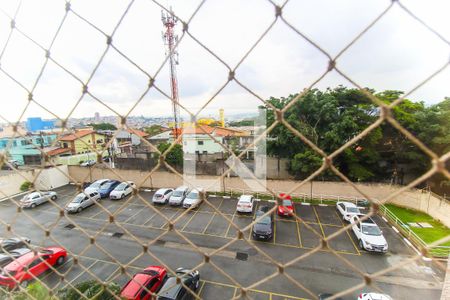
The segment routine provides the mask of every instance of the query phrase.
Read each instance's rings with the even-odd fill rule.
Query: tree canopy
[[[87,124],[92,127],[93,127],[94,130],[117,130],[117,127],[114,125],[110,123],[99,123],[97,124]]]
[[[183,150],[181,145],[180,144],[176,144],[167,154],[165,159],[167,163],[171,165],[173,167],[182,167],[183,165]],[[169,148],[171,144],[167,143],[162,143],[157,146],[157,147],[160,152],[163,153]]]
[[[301,96],[284,114],[285,120],[294,128],[326,153],[331,154],[375,122],[380,117],[380,109],[367,95],[358,89],[351,89],[341,86],[323,91],[314,89]],[[393,176],[397,176],[401,169],[406,166],[410,172],[421,174],[430,167],[430,160],[420,149],[389,123],[385,122],[372,130],[363,138],[345,149],[333,159],[333,165],[353,181],[385,180]],[[450,150],[450,98],[446,98],[443,102],[428,107],[422,102],[415,102],[405,99],[392,110],[395,118],[400,124],[440,156]],[[268,155],[289,159],[289,172],[298,178],[305,178],[320,167],[323,158],[285,126],[279,123],[271,132],[267,147]],[[372,90],[368,90],[383,102],[390,104],[404,93],[400,91],[387,91],[376,93]],[[297,94],[286,97],[271,98],[267,101],[275,107],[281,109],[296,98]],[[274,123],[276,117],[272,109],[267,105],[267,127]],[[328,170],[322,176],[328,179],[337,178]]]

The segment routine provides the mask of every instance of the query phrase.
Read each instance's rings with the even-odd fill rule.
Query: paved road
[[[79,214],[69,215],[60,214],[60,208],[49,202],[34,209],[18,210],[13,200],[0,203],[0,217],[1,235],[8,235],[8,226],[16,235],[29,236],[34,244],[44,246],[59,244],[68,249],[72,255],[61,269],[65,274],[65,280],[73,283],[97,277],[103,280],[111,280],[123,285],[136,271],[153,264],[163,264],[173,269],[181,266],[192,268],[198,266],[202,279],[200,294],[203,299],[227,299],[239,294],[238,283],[246,287],[251,286],[250,297],[254,299],[308,299],[313,298],[297,284],[291,278],[316,294],[324,292],[337,292],[361,284],[362,278],[356,271],[371,274],[397,264],[415,253],[381,218],[376,218],[389,243],[390,251],[385,256],[359,251],[351,231],[343,233],[329,243],[336,253],[327,250],[321,250],[304,259],[297,260],[320,243],[320,237],[330,235],[344,226],[333,207],[295,205],[296,212],[304,222],[276,217],[274,241],[250,243],[244,240],[236,240],[236,230],[242,231],[246,239],[250,237],[252,215],[235,214],[236,200],[212,197],[197,210],[187,212],[182,208],[163,206],[153,206],[150,202],[152,192],[141,192],[138,197],[118,201],[102,200],[99,206],[92,206]],[[444,274],[428,263],[421,260],[385,274],[376,280],[376,285],[395,299],[439,299]],[[63,208],[77,192],[71,185],[57,189],[60,198],[55,203]],[[277,272],[277,268],[269,262],[273,260],[290,265],[284,270],[288,276],[278,275],[259,285],[253,285]],[[55,273],[48,273],[43,281],[53,287],[64,285]],[[191,246],[193,244],[206,254],[223,247],[222,251],[212,256],[210,263],[204,263],[204,256]],[[355,299],[360,292],[375,290],[369,286],[352,292],[343,299]],[[173,222],[175,231],[168,231],[167,218]],[[355,266],[355,271],[335,255],[340,256]],[[126,264],[126,274],[121,274],[119,264]],[[144,253],[142,245],[149,243],[148,252]],[[256,205],[274,205],[268,202],[260,202]],[[93,236],[95,243],[89,243]],[[75,265],[73,257],[78,257]],[[223,215],[217,213],[217,208]]]

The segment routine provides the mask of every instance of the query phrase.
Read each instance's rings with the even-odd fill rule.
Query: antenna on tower
[[[174,132],[175,138],[178,138],[180,129],[180,115],[178,93],[178,85],[176,71],[176,65],[178,65],[178,53],[176,49],[176,45],[178,42],[178,35],[175,35],[174,28],[178,21],[178,18],[174,14],[171,6],[169,12],[162,10],[161,13],[161,19],[165,29],[162,33],[163,40],[166,47],[166,55],[169,56],[170,73],[171,79],[170,78],[171,92],[172,104],[173,108],[174,124]]]

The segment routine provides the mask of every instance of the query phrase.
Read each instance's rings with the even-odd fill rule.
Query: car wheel
[[[36,206],[36,204],[34,202],[31,206],[31,208],[35,208]]]
[[[362,240],[359,240],[359,246],[361,250],[364,250],[364,246]]]
[[[25,280],[21,282],[20,285],[22,288],[27,288],[28,284],[29,286],[29,281]]]
[[[56,264],[59,266],[63,264],[65,260],[65,256],[60,256],[57,260]]]
[[[52,195],[51,200],[56,200],[57,198],[56,194],[55,196],[53,196]]]
[[[123,199],[125,196],[125,194],[122,194],[120,198],[121,199]]]
[[[80,213],[82,211],[82,207],[80,207],[77,209],[77,213]]]

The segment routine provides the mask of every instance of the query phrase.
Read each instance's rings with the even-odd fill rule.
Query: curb
[[[8,200],[12,200],[10,199],[18,196],[21,196],[26,194],[30,192],[28,191],[24,192],[23,192],[12,195],[5,197],[4,197],[0,199],[0,203]]]

